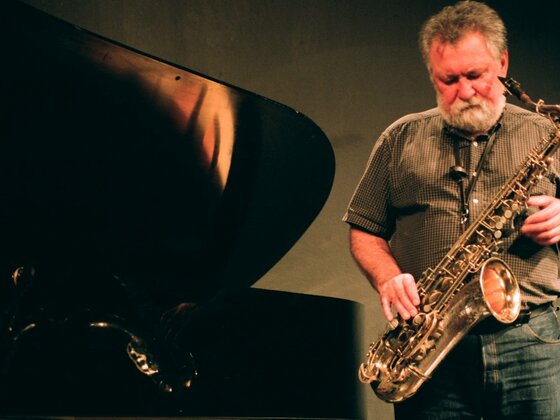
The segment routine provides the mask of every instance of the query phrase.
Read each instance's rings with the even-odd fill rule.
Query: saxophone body
[[[387,402],[399,402],[415,394],[449,352],[477,323],[490,316],[503,323],[513,323],[517,318],[521,308],[520,290],[514,275],[506,263],[498,258],[503,251],[502,240],[516,231],[525,212],[531,189],[546,173],[560,144],[560,105],[544,105],[541,100],[536,104],[521,90],[519,84],[511,79],[501,79],[507,90],[536,111],[549,117],[555,128],[555,134],[542,140],[532,151],[518,170],[503,187],[491,203],[471,224],[460,237],[437,266],[427,269],[418,280],[417,285],[421,301],[418,314],[410,320],[394,319],[379,339],[370,345],[365,362],[361,364],[358,374],[360,381],[370,384],[378,397]]]

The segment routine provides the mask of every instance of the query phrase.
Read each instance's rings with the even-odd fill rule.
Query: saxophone
[[[378,397],[387,402],[399,402],[413,395],[455,345],[480,321],[490,316],[505,324],[514,322],[520,313],[521,303],[519,286],[510,268],[496,256],[504,251],[501,246],[504,238],[510,235],[517,229],[520,220],[526,209],[530,190],[546,173],[560,144],[560,105],[545,105],[541,99],[535,104],[514,79],[499,78],[508,93],[513,95],[534,111],[548,117],[555,129],[555,133],[548,139],[544,139],[534,148],[516,173],[501,190],[492,202],[464,232],[438,265],[425,271],[418,280],[417,285],[421,301],[418,314],[410,320],[393,319],[382,336],[370,345],[366,362],[361,364],[358,374],[360,381],[371,385]]]

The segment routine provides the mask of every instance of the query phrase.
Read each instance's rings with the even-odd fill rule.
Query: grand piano
[[[18,1],[9,0],[0,5],[2,110],[0,117],[0,239],[0,417],[110,417],[363,418],[363,407],[356,372],[360,357],[360,307],[356,303],[340,299],[251,288],[295,244],[320,211],[329,194],[334,174],[334,156],[326,136],[312,121],[289,107],[119,44],[58,19]]]

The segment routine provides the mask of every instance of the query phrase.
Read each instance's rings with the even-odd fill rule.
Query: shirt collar
[[[502,124],[503,112],[502,114],[494,126],[485,134],[480,135],[473,139],[470,138],[465,132],[454,127],[444,122],[444,132],[453,137],[468,141],[475,141],[475,140],[479,142],[486,141],[493,135],[501,128]]]

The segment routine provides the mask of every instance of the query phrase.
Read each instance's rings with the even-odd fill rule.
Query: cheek
[[[490,97],[492,94],[492,84],[485,82],[478,82],[480,83],[473,84],[473,87],[479,94],[480,95],[484,97]]]
[[[444,86],[442,87],[438,87],[437,92],[438,90],[440,101],[446,108],[449,108],[454,102],[457,96],[457,91],[455,88],[448,86]]]
[[[476,89],[479,95],[480,96],[490,101],[495,104],[499,102],[499,100],[503,95],[503,91],[501,87],[490,84],[484,84]]]
[[[485,98],[491,99],[496,96],[496,92],[501,94],[502,90],[501,85],[497,80],[497,76],[493,75],[484,78],[473,83],[473,88],[477,91],[479,95]]]

